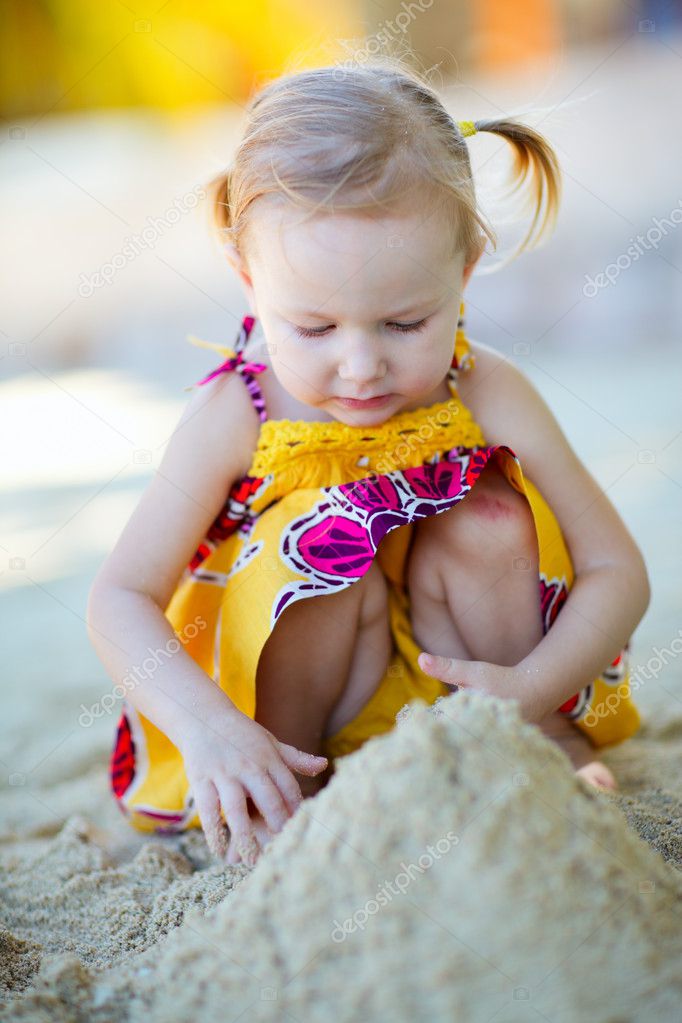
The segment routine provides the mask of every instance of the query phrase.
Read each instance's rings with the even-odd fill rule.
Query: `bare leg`
[[[617,783],[613,774],[604,763],[595,759],[594,748],[587,737],[564,715],[555,710],[538,724],[547,737],[555,741],[568,756],[577,774],[596,787],[611,790],[617,788]]]
[[[534,520],[526,498],[517,492],[495,465],[487,467],[473,489],[456,507],[418,523],[407,570],[413,634],[421,648],[445,656],[486,661],[503,665],[515,665],[539,644],[543,634],[538,591],[538,546]],[[615,779],[606,766],[595,760],[593,746],[571,721],[557,711],[546,717],[539,727],[568,754],[577,772],[590,783],[615,788]]]
[[[419,593],[427,587],[432,602],[443,604],[453,622],[470,658],[505,665],[516,664],[541,641],[542,631],[538,583],[538,554],[536,533],[531,511],[524,496],[515,491],[495,466],[489,466],[471,491],[455,508],[419,523],[411,555],[409,583],[411,592],[415,584]],[[431,651],[435,637],[418,602],[413,602],[413,628],[416,641]],[[447,656],[459,656],[451,651]]]
[[[261,653],[256,680],[256,720],[282,741],[314,754],[320,754],[323,738],[335,732],[354,717],[372,696],[385,672],[392,652],[386,582],[378,563],[374,561],[363,578],[340,592],[300,600],[284,611]],[[324,775],[313,778],[297,775],[304,796],[313,794],[326,783],[331,773],[328,768]]]

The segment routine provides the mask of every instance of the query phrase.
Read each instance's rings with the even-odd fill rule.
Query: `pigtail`
[[[477,132],[489,132],[504,138],[513,148],[513,163],[509,195],[514,195],[523,185],[530,184],[523,211],[532,214],[532,221],[528,232],[511,258],[526,250],[540,246],[555,227],[559,209],[562,188],[561,173],[557,156],[550,144],[541,134],[529,126],[508,118],[478,120],[473,123]]]
[[[385,209],[414,196],[435,208],[434,199],[443,207],[444,227],[449,232],[452,254],[464,252],[467,265],[479,257],[485,237],[496,247],[495,231],[478,206],[469,152],[473,134],[485,131],[507,139],[513,150],[512,194],[522,188],[524,215],[529,214],[530,228],[515,255],[541,244],[557,222],[561,185],[559,162],[547,139],[513,115],[475,121],[454,121],[426,76],[400,60],[387,57],[349,65],[314,68],[282,76],[262,87],[249,101],[245,131],[229,165],[206,184],[214,230],[223,245],[231,243],[242,256],[251,243],[249,226],[255,202],[266,196],[281,198],[315,215],[318,211]],[[489,272],[500,270],[499,262]]]

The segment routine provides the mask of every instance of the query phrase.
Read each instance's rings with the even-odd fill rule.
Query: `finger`
[[[261,772],[257,774],[242,775],[241,780],[247,789],[255,805],[260,812],[271,832],[279,832],[291,815],[278,789],[270,775],[265,772]]]
[[[224,862],[228,865],[238,865],[243,862],[246,866],[253,867],[256,863],[262,848],[262,843],[259,843],[254,835],[249,840],[247,845],[243,841],[238,847],[234,839],[230,839],[226,856]]]
[[[461,685],[463,682],[461,665],[457,659],[444,657],[425,653],[421,653],[418,657],[418,664],[423,671],[433,677],[449,685]]]
[[[249,866],[254,866],[258,856],[264,845],[261,839],[257,825],[257,819],[260,819],[260,815],[253,816],[251,800],[246,798],[247,811],[251,828],[251,835],[245,838],[242,832],[236,836],[230,835],[226,857],[226,864],[233,865],[243,862]]]
[[[287,765],[298,772],[309,776],[313,776],[318,774],[325,769],[328,763],[328,758],[304,752],[299,750],[295,747],[279,741],[276,742],[281,755]]]
[[[214,785],[208,781],[197,783],[193,790],[193,794],[196,808],[209,849],[212,854],[222,859],[225,855],[227,846],[227,837],[225,825],[220,815],[220,803],[218,793]]]
[[[252,819],[253,826],[255,835],[262,850],[273,840],[273,835],[268,828],[265,822],[260,814],[256,812]]]
[[[294,813],[300,805],[303,799],[301,788],[299,783],[280,757],[278,761],[268,767],[268,772],[279,790],[290,813]]]
[[[248,812],[245,792],[241,784],[235,780],[217,778],[214,783],[217,789],[230,835],[229,847],[227,853],[231,863],[237,862],[240,857],[248,865],[253,865],[254,860],[253,851],[253,832],[251,820]]]
[[[228,844],[227,852],[225,858],[226,865],[238,865],[240,861],[240,856],[237,850],[236,845],[232,837],[230,837]]]

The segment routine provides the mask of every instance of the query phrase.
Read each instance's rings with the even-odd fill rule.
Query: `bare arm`
[[[539,696],[547,714],[598,676],[625,645],[647,608],[650,597],[649,579],[642,554],[609,499],[573,452],[551,411],[527,378],[499,353],[485,345],[471,344],[477,366],[468,374],[460,374],[459,393],[481,426],[487,443],[508,445],[519,458],[525,474],[534,483],[555,514],[563,534],[575,571],[574,583],[562,611],[536,648],[516,666],[526,675],[531,686],[541,679]]]
[[[156,473],[91,587],[88,605],[88,628],[90,639],[113,681],[120,682],[150,655],[149,647],[175,650],[175,632],[163,613],[190,558],[224,503],[233,480],[246,471],[249,443],[254,443],[255,413],[243,403],[243,383],[235,377],[220,377],[194,392],[171,438]],[[184,737],[197,728],[205,728],[215,711],[232,704],[182,647],[169,657],[162,657],[153,675],[139,683],[126,698],[181,749]]]
[[[177,642],[176,635],[164,613],[184,569],[224,503],[232,483],[249,469],[258,431],[258,420],[243,382],[236,375],[215,378],[194,393],[166,448],[161,464],[91,588],[88,605],[88,635],[113,681],[120,683],[142,665],[154,648],[166,648],[171,656],[161,656],[153,673],[126,692],[129,702],[164,733],[180,751],[210,848],[219,855],[224,852],[224,835],[220,820],[221,806],[238,846],[253,847],[253,835],[245,797],[249,794],[272,830],[278,830],[301,800],[301,790],[291,770],[317,775],[328,763],[276,740],[275,736],[237,709],[228,697]]]

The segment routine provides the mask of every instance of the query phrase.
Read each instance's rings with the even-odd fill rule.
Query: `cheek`
[[[412,389],[416,392],[437,387],[443,380],[451,364],[454,351],[454,341],[452,346],[433,348],[435,347],[422,348],[418,351],[412,351],[400,360],[400,372],[402,379],[409,382]]]
[[[271,365],[281,385],[293,396],[302,400],[314,400],[319,394],[319,389],[316,385],[324,374],[320,362],[301,349],[299,345],[288,343],[278,345],[277,352],[271,356]]]

